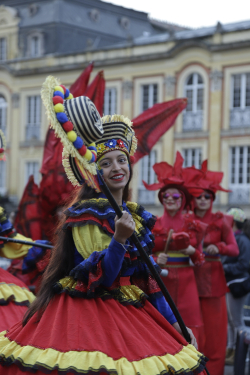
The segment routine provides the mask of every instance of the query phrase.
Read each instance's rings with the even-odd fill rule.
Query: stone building
[[[242,207],[250,212],[250,56],[250,21],[246,21],[195,29],[189,29],[149,19],[147,14],[97,0],[52,0],[48,1],[14,0],[2,0],[0,8],[0,128],[5,131],[8,143],[7,163],[0,162],[0,194],[8,194],[19,199],[29,175],[33,173],[38,183],[44,140],[48,125],[40,99],[40,88],[47,75],[52,74],[60,78],[61,82],[69,87],[91,60],[95,62],[94,74],[103,68],[106,82],[104,113],[121,113],[132,118],[157,102],[184,96],[188,98],[188,106],[184,113],[180,115],[174,127],[165,134],[150,153],[135,166],[133,189],[133,198],[157,213],[161,212],[155,192],[146,192],[141,181],[153,182],[155,177],[151,167],[157,161],[165,160],[172,163],[177,149],[183,154],[186,166],[194,165],[199,166],[202,160],[208,158],[210,169],[224,171],[223,186],[233,190],[230,194],[220,193],[217,198],[216,206],[223,210],[232,204]]]

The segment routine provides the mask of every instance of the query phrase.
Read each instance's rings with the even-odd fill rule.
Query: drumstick
[[[170,243],[172,235],[174,231],[173,229],[170,229],[168,235],[164,250],[163,252],[166,254],[168,251],[168,250]]]

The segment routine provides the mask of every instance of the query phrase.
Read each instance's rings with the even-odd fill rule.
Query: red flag
[[[105,92],[105,82],[104,75],[103,71],[100,71],[92,82],[88,87],[84,93],[83,95],[87,96],[88,97],[92,100],[101,116],[103,115],[104,96]]]
[[[186,108],[187,104],[187,98],[181,98],[157,104],[150,108],[145,111],[133,120],[133,125],[136,136],[138,140],[138,146],[137,150],[135,154],[135,163],[144,156],[150,153],[151,150],[156,143],[163,134],[167,132],[174,124],[178,115],[182,110]]]
[[[92,63],[90,63],[78,78],[70,87],[70,91],[73,95],[74,97],[78,97],[82,95],[83,95],[83,93],[87,88],[90,77],[90,75],[93,69],[94,64]]]

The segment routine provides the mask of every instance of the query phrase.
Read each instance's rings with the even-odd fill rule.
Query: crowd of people
[[[69,91],[53,77],[48,77],[43,85],[42,96],[51,125],[64,144],[63,163],[66,173],[72,184],[79,187],[77,195],[67,207],[57,230],[53,250],[40,248],[38,244],[49,245],[46,241],[37,241],[36,245],[0,241],[0,255],[10,259],[23,258],[23,273],[42,275],[36,298],[24,283],[6,271],[0,270],[0,374],[8,375],[37,374],[100,374],[146,375],[171,374],[200,374],[223,375],[225,363],[233,364],[237,327],[244,325],[243,309],[250,287],[249,273],[250,259],[250,222],[241,208],[232,208],[226,213],[212,211],[217,191],[227,191],[221,187],[222,173],[209,171],[205,160],[200,170],[194,167],[184,168],[182,155],[177,152],[174,166],[162,161],[152,166],[159,181],[151,185],[144,183],[146,189],[159,191],[158,196],[163,208],[163,215],[157,218],[138,204],[129,200],[131,179],[133,172],[133,158],[137,144],[131,121],[122,115],[100,117],[93,103],[86,97],[73,98]],[[190,343],[185,339],[180,325],[132,238],[134,232],[155,269],[160,275],[182,317],[190,336]],[[33,241],[17,233],[0,207],[0,236],[21,241]],[[104,183],[96,176],[96,167],[122,211],[122,216],[118,218],[102,187]]]

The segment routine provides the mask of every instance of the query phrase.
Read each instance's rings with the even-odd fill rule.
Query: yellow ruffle
[[[102,369],[106,369],[111,373],[127,375],[133,375],[182,374],[188,373],[189,369],[194,371],[199,367],[201,362],[204,362],[204,357],[191,345],[184,346],[181,351],[174,355],[168,354],[161,356],[152,356],[136,361],[129,362],[125,357],[115,360],[102,352],[96,351],[91,352],[85,351],[75,351],[61,352],[50,348],[46,349],[42,349],[31,346],[21,346],[5,337],[6,331],[0,333],[0,354],[3,359],[8,360],[8,364],[13,361],[20,362],[23,368],[30,369],[34,367],[44,368],[50,371],[56,368],[60,371],[64,371],[68,370],[75,371],[82,374],[87,374],[90,369],[94,372]]]
[[[0,256],[3,257],[10,259],[19,259],[25,257],[32,246],[30,245],[26,245],[18,243],[9,242],[4,244],[4,245],[0,250]],[[13,237],[13,239],[17,240],[32,241],[32,239],[26,237],[18,233],[16,233]]]
[[[35,295],[28,290],[27,288],[18,286],[14,284],[7,284],[1,281],[0,286],[0,304],[5,304],[5,302],[8,303],[8,301],[12,301],[17,304],[24,305],[28,305],[35,299]]]

